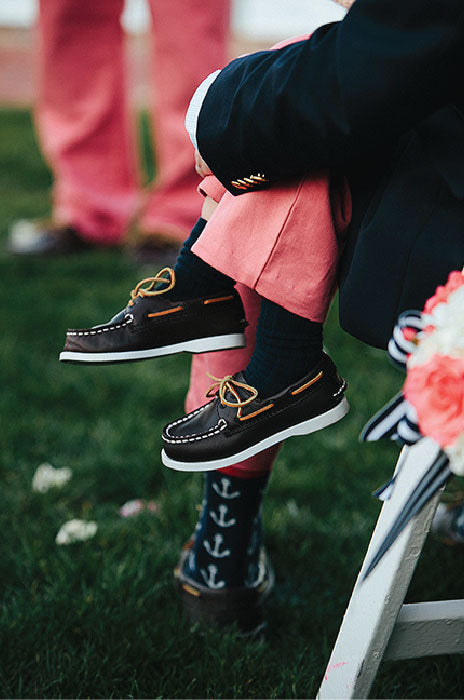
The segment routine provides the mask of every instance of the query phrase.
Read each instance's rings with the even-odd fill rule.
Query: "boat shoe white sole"
[[[275,396],[260,399],[255,389],[246,384],[242,372],[223,379],[220,383],[218,394],[208,404],[165,426],[163,433],[162,461],[165,466],[178,471],[208,471],[230,466],[246,459],[292,436],[310,434],[338,421],[345,416],[350,407],[344,395],[346,383],[339,375],[333,361],[326,354],[310,373]]]

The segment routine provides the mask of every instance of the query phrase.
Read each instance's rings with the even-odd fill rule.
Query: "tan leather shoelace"
[[[175,284],[175,274],[173,269],[166,267],[161,270],[157,275],[141,280],[131,292],[130,297],[129,306],[133,305],[137,297],[148,297],[163,294],[171,290]],[[167,283],[168,286],[161,289],[154,289],[154,286],[161,283]],[[148,284],[148,286],[142,286]]]
[[[220,400],[222,405],[228,406],[233,408],[237,408],[237,417],[241,418],[242,408],[248,405],[257,398],[258,392],[254,387],[243,382],[233,379],[232,375],[228,375],[221,379],[214,376],[207,372],[207,376],[214,380],[206,393],[206,398],[211,398],[216,392]],[[233,385],[244,389],[251,394],[247,399],[241,399]],[[235,403],[230,401],[225,397],[228,392],[232,394],[236,399]]]

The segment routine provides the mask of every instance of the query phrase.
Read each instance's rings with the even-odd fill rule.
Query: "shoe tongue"
[[[242,401],[250,398],[250,392],[246,389],[236,384],[232,383],[234,390]],[[247,384],[242,372],[240,371],[233,375],[233,380],[242,383]],[[226,398],[233,403],[236,401],[236,397],[230,391],[226,391]]]
[[[112,317],[108,322],[108,324],[112,324],[122,322],[127,314],[128,313],[127,308],[125,308]]]
[[[236,372],[232,377],[233,380],[241,383],[248,384],[248,383],[246,380],[242,371],[238,371],[240,372]]]

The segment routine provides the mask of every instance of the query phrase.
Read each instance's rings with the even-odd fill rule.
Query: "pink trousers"
[[[41,0],[39,17],[40,39],[40,88],[36,116],[41,145],[54,173],[54,216],[58,221],[74,224],[87,239],[106,244],[119,242],[129,222],[141,205],[134,121],[128,110],[124,41],[120,21],[124,0]],[[154,188],[144,203],[139,225],[145,232],[161,232],[182,241],[198,216],[202,201],[197,192],[198,178],[194,171],[192,147],[184,127],[185,112],[195,88],[208,73],[227,62],[227,44],[230,0],[149,0],[155,38],[153,46],[153,96],[156,103],[156,114],[153,126],[159,176]]]
[[[243,349],[194,356],[192,361],[191,380],[186,405],[188,412],[205,403],[205,394],[212,382],[207,376],[207,372],[219,378],[245,368],[254,349],[261,296],[270,299],[293,313],[320,323],[324,322],[336,288],[337,267],[351,215],[351,199],[346,179],[322,173],[318,176],[305,178],[299,182],[233,197],[212,175],[204,178],[199,190],[219,203],[193,250],[197,255],[214,267],[237,281],[237,289],[241,295],[249,324],[246,333],[247,346]],[[272,448],[225,471],[230,473],[248,475],[265,472],[271,469],[278,448]]]

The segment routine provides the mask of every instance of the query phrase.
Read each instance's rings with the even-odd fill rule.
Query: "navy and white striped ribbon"
[[[403,312],[399,317],[393,332],[393,337],[389,340],[388,351],[390,356],[394,363],[405,369],[408,355],[412,352],[415,346],[412,341],[406,340],[403,331],[407,329],[411,329],[415,331],[419,331],[423,329],[425,325],[421,312],[414,310]]]
[[[383,557],[412,518],[419,513],[422,509],[432,498],[437,491],[446,484],[453,474],[449,468],[449,461],[445,454],[440,450],[438,454],[432,462],[426,472],[418,482],[410,494],[406,502],[379,547],[368,566],[363,576],[363,581],[378,564]],[[382,488],[388,488],[389,484]]]
[[[424,506],[452,475],[446,454],[440,450],[423,476],[418,482],[409,495],[404,506],[391,527],[368,566],[363,577],[363,581],[377,565],[412,518],[421,511]],[[412,445],[422,438],[418,425],[417,414],[414,407],[406,400],[401,391],[367,423],[359,437],[364,441],[372,441],[384,438],[399,440],[404,444]],[[415,344],[404,337],[404,330],[408,328],[417,331],[424,329],[425,323],[419,311],[408,311],[400,316],[388,348],[390,356],[397,365],[405,369],[408,357],[414,349]],[[381,500],[388,500],[395,486],[396,474],[373,494]]]
[[[409,445],[415,444],[422,436],[417,423],[417,415],[415,409],[405,398],[402,392],[400,392],[376,414],[372,417],[364,427],[359,438],[363,441],[374,441],[385,438],[393,440],[399,440],[401,443]]]
[[[411,445],[418,441],[422,436],[418,427],[417,415],[413,406],[407,402],[401,391],[373,417],[364,427],[360,437],[361,441],[373,441],[385,438],[399,440],[404,444]],[[405,369],[408,357],[414,349],[415,345],[411,340],[407,340],[404,335],[404,329],[410,329],[417,332],[423,329],[425,324],[421,312],[413,310],[405,312],[399,316],[398,322],[394,329],[393,334],[388,346],[389,355],[395,364]]]

